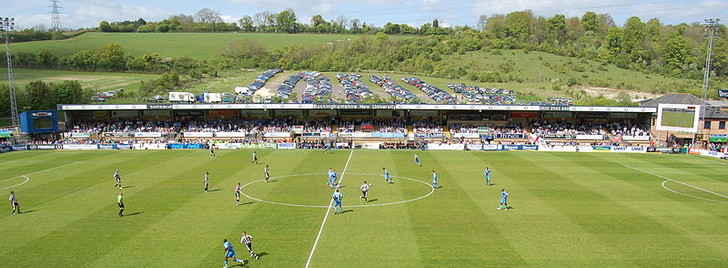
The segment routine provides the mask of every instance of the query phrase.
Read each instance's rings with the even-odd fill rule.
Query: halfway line
[[[316,248],[324,228],[326,222],[330,211],[333,204],[333,199],[331,199],[326,211],[326,213],[319,230],[313,246],[305,266],[305,268],[309,267]],[[343,181],[344,175],[349,164],[352,156],[353,154],[353,150],[351,150],[348,158],[344,168],[341,174],[341,177],[339,181],[339,184]]]

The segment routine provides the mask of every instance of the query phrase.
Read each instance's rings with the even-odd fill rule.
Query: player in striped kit
[[[239,205],[240,199],[240,197],[242,193],[242,188],[241,183],[238,183],[235,189],[236,205]]]
[[[17,210],[17,214],[19,214],[21,213],[20,208],[20,206],[13,190],[10,193],[9,200],[11,204],[12,208],[12,214],[16,214],[16,210]]]
[[[372,184],[367,183],[367,181],[364,181],[364,182],[360,187],[362,194],[361,198],[365,200],[365,202],[368,202],[368,192],[371,185]]]
[[[270,176],[269,171],[269,167],[270,166],[266,165],[264,170],[265,176],[265,181],[266,183],[269,182]]]
[[[250,254],[250,256],[256,259],[257,261],[259,258],[259,257],[257,254],[256,255],[252,249],[252,236],[246,232],[244,231],[243,230],[242,236],[240,240],[240,242],[246,246],[246,248]]]
[[[115,189],[118,185],[119,189],[123,189],[121,182],[121,178],[119,172],[119,170],[116,170],[116,171],[113,175],[116,181],[116,183],[114,187]]]
[[[204,176],[204,181],[203,179],[204,185],[204,191],[207,192],[208,192],[208,184],[209,186],[208,182],[209,172],[206,172]]]

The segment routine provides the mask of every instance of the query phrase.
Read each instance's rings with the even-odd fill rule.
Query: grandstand
[[[58,105],[67,120],[58,143],[197,143],[240,141],[251,143],[306,143],[299,148],[316,148],[321,142],[366,148],[421,148],[411,145],[418,142],[443,144],[468,144],[474,149],[479,144],[561,144],[573,142],[593,144],[634,145],[647,145],[651,140],[649,133],[651,118],[656,108],[636,107],[587,107],[456,105],[400,104],[165,104],[130,104],[126,105]]]

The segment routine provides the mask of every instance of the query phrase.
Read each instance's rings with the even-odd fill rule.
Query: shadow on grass
[[[139,215],[145,212],[134,212],[132,213],[126,214],[123,216],[132,216]]]
[[[214,192],[221,191],[221,189],[217,188],[219,189],[214,189],[207,191],[210,192]]]
[[[248,201],[250,202],[240,203],[240,205],[246,205],[253,204],[256,202],[252,201]]]
[[[354,212],[354,210],[352,209],[347,209],[349,210],[344,210],[339,214],[349,213],[350,212]]]
[[[29,210],[23,211],[20,213],[18,214],[25,214],[32,213],[38,210],[34,209],[33,210]]]

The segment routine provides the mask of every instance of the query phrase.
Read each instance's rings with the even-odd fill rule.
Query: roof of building
[[[728,100],[707,100],[706,102],[710,104],[711,106],[715,106],[721,108],[728,108]]]
[[[660,104],[678,104],[701,105],[701,117],[709,119],[728,119],[728,113],[720,109],[721,106],[715,106],[708,102],[704,101],[697,97],[693,95],[689,94],[666,94],[666,95],[640,102],[640,106],[645,107],[656,107]]]

